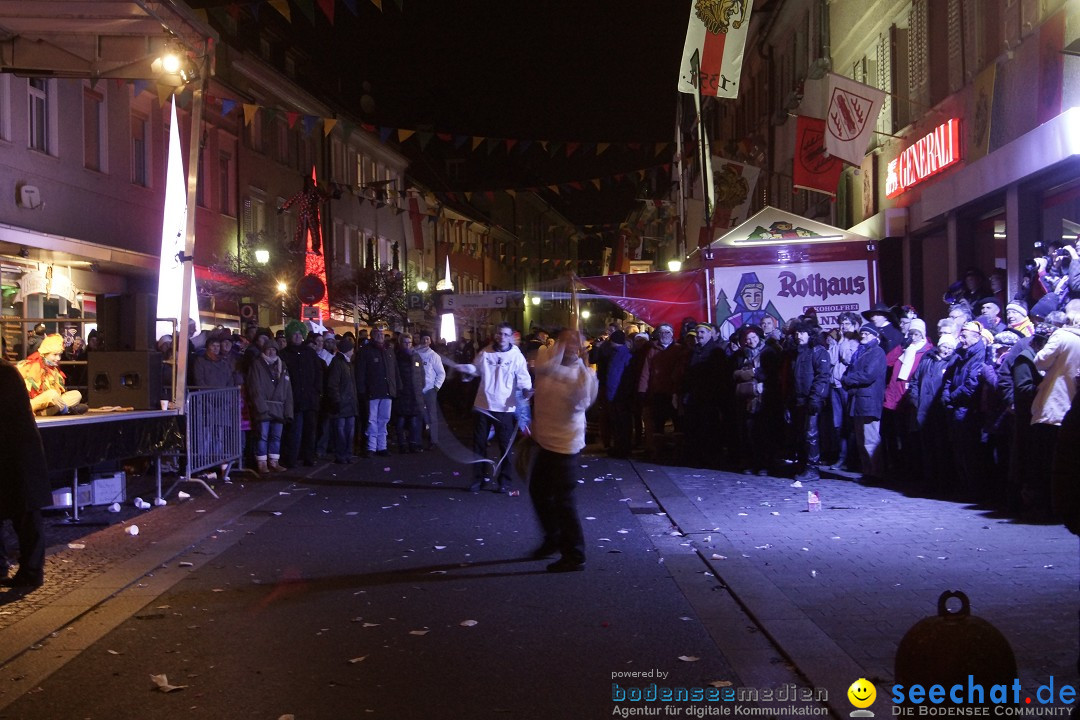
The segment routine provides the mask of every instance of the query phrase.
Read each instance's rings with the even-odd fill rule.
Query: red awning
[[[621,308],[655,327],[662,323],[669,323],[677,330],[684,318],[690,317],[696,320],[705,320],[707,313],[706,271],[701,269],[676,272],[659,272],[586,277],[577,279],[581,284],[605,296]]]

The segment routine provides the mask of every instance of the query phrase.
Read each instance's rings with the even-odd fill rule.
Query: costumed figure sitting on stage
[[[306,177],[304,181],[304,186],[302,190],[284,202],[277,211],[279,215],[298,202],[298,218],[293,242],[288,249],[294,253],[304,253],[306,249],[305,235],[310,230],[311,238],[311,252],[316,255],[321,255],[321,229],[320,206],[323,201],[340,197],[340,190],[335,186],[334,192],[330,193],[317,186],[312,178]]]
[[[59,333],[45,336],[37,350],[24,360],[18,362],[16,367],[23,378],[30,398],[31,409],[36,415],[81,414],[87,412],[87,405],[82,403],[82,394],[76,390],[66,391],[65,386],[66,375],[59,369],[59,363],[64,349],[63,338]]]

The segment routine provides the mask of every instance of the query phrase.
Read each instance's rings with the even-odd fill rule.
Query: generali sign
[[[901,152],[899,156],[888,163],[885,191],[888,198],[896,197],[910,188],[949,167],[960,159],[960,122],[958,118],[952,118]]]

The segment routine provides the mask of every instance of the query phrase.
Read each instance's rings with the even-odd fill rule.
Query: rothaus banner
[[[767,333],[791,319],[804,314],[813,306],[823,329],[838,327],[838,315],[845,311],[861,312],[871,307],[871,285],[867,260],[862,259],[845,261],[790,263],[781,265],[744,267],[713,267],[714,318],[725,341],[744,324],[758,325]]]

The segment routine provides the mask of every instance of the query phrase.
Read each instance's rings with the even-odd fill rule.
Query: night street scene
[[[1080,0],[550,0],[541,3],[411,0],[44,0],[0,3],[0,546],[0,719],[345,718],[429,719],[1074,717],[1080,679],[1080,248]]]

